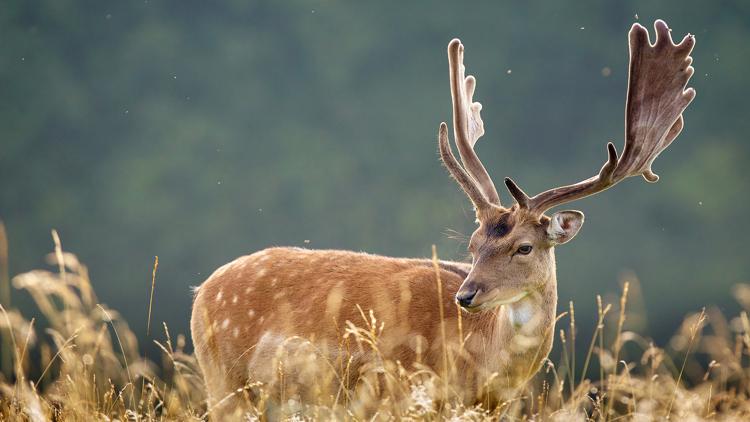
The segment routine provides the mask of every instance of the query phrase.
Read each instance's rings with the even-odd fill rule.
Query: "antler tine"
[[[477,141],[484,133],[483,122],[480,114],[482,106],[479,102],[473,102],[473,95],[477,80],[472,76],[465,77],[465,67],[463,63],[464,48],[459,39],[453,39],[448,47],[452,103],[453,107],[453,120],[454,136],[461,160],[467,172],[477,183],[480,190],[490,203],[500,205],[500,199],[497,191],[489,175],[473,149]]]
[[[686,86],[694,70],[691,65],[692,59],[689,55],[695,45],[695,37],[689,34],[677,45],[673,44],[667,23],[658,19],[655,23],[656,40],[654,44],[650,44],[648,31],[637,23],[633,25],[629,33],[630,60],[626,112],[625,144],[622,154],[618,159],[617,151],[611,142],[607,144],[608,160],[596,176],[575,184],[551,189],[529,199],[511,180],[508,188],[521,206],[540,214],[552,207],[598,193],[629,177],[641,175],[649,182],[656,182],[659,178],[651,169],[652,162],[678,136],[684,125],[682,114],[695,96],[695,90]]]
[[[460,164],[454,155],[451,149],[448,136],[448,128],[446,123],[442,122],[439,127],[439,150],[441,159],[452,176],[457,181],[460,186],[469,197],[477,210],[482,210],[491,206],[486,198],[480,190],[476,183]]]
[[[608,159],[602,167],[597,175],[576,184],[555,188],[539,194],[532,198],[528,198],[523,202],[517,200],[522,208],[528,208],[539,214],[543,213],[554,206],[573,201],[605,190],[619,181],[614,181],[614,173],[617,167],[618,161],[618,157],[616,149],[613,143],[607,143]]]
[[[528,208],[530,199],[528,195],[509,177],[506,177],[504,180],[505,184],[511,195],[514,198],[521,208]]]

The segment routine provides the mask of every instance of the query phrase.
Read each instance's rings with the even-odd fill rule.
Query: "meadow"
[[[628,300],[634,280],[623,282],[620,299],[609,303],[596,295],[598,315],[576,315],[573,303],[562,304],[557,323],[559,362],[547,360],[538,375],[513,399],[495,403],[490,399],[467,405],[450,385],[456,371],[438,374],[426,367],[405,368],[398,362],[387,362],[360,372],[354,386],[334,388],[337,369],[311,351],[307,362],[319,385],[306,386],[320,392],[311,402],[301,402],[292,393],[294,385],[271,389],[256,382],[232,393],[248,400],[253,391],[252,412],[237,416],[239,420],[440,420],[463,421],[504,420],[589,420],[593,421],[648,420],[746,420],[750,415],[749,387],[750,383],[750,321],[746,310],[729,317],[710,307],[688,315],[671,339],[653,340],[628,330]],[[31,296],[43,321],[23,315],[18,309],[1,307],[0,318],[4,363],[11,363],[11,371],[0,380],[0,420],[46,421],[207,420],[213,410],[207,407],[201,371],[190,352],[186,335],[170,333],[168,325],[151,321],[152,308],[160,305],[144,299],[143,307],[149,316],[149,336],[161,352],[159,356],[145,356],[133,331],[117,311],[98,301],[86,267],[72,254],[63,250],[57,232],[53,232],[56,249],[47,256],[51,269],[30,271],[2,281]],[[362,321],[352,321],[343,336],[377,353],[378,336],[388,329],[377,321],[377,317],[363,310]],[[734,287],[733,295],[745,310],[750,309],[750,285],[741,284]],[[595,332],[577,332],[576,319],[596,318]],[[281,347],[273,364],[281,373],[290,354]],[[587,354],[576,354],[578,343],[586,345]],[[158,261],[154,263],[153,282],[158,283]]]
[[[313,401],[298,400],[290,383],[279,389],[255,383],[226,399],[259,397],[244,420],[750,420],[750,320],[750,276],[747,251],[750,177],[750,102],[747,97],[750,54],[742,54],[750,37],[750,1],[506,2],[419,2],[273,1],[205,1],[75,2],[10,0],[0,12],[0,221],[0,264],[0,420],[210,420],[212,413],[188,331],[193,287],[230,259],[274,245],[359,251],[391,256],[429,258],[433,244],[443,260],[465,260],[469,235],[476,229],[473,208],[439,163],[436,128],[451,117],[451,92],[446,47],[454,37],[466,42],[466,70],[477,77],[476,100],[481,102],[486,134],[477,149],[489,174],[499,182],[507,175],[533,193],[591,176],[602,164],[607,140],[622,145],[629,70],[628,31],[635,22],[650,28],[656,18],[668,21],[676,39],[695,33],[692,86],[698,94],[684,114],[685,130],[653,168],[663,178],[655,186],[633,179],[574,207],[586,212],[586,225],[572,244],[556,250],[559,285],[554,347],[540,371],[517,396],[496,403],[488,398],[468,405],[454,387],[460,350],[451,349],[446,373],[385,360],[361,373],[345,388],[335,386],[343,369],[309,351],[306,372],[315,375]],[[341,342],[377,353],[381,335],[395,330],[365,308],[341,335]],[[282,372],[290,364],[288,350],[267,363]]]

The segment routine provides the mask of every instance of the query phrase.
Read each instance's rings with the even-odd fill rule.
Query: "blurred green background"
[[[495,180],[511,175],[530,193],[591,177],[604,161],[606,140],[622,144],[627,65],[627,31],[635,20],[651,29],[654,18],[666,19],[678,40],[688,31],[697,35],[692,84],[699,94],[686,113],[684,133],[653,165],[662,180],[654,186],[634,177],[610,191],[572,205],[586,213],[587,222],[575,241],[557,249],[561,311],[575,299],[578,323],[591,324],[595,317],[595,295],[617,296],[623,276],[636,273],[642,285],[632,302],[646,311],[643,330],[659,339],[675,330],[684,315],[708,304],[732,310],[731,285],[750,279],[747,240],[750,236],[748,186],[750,111],[747,102],[750,77],[750,3],[744,1],[600,2],[465,2],[223,1],[6,1],[0,9],[0,216],[8,227],[11,275],[44,266],[43,256],[52,249],[50,229],[58,229],[65,247],[88,265],[100,300],[121,311],[144,340],[153,259],[159,255],[153,322],[167,321],[173,332],[187,332],[191,301],[190,286],[199,285],[215,268],[237,256],[274,245],[353,249],[389,255],[428,256],[433,243],[443,258],[464,259],[465,244],[451,237],[452,230],[468,236],[473,229],[471,206],[437,160],[437,123],[451,118],[446,45],[457,36],[465,42],[467,71],[476,75],[487,133],[476,148]],[[18,291],[12,301],[24,307],[27,318],[38,313]]]

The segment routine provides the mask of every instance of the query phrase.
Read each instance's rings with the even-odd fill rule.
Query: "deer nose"
[[[478,289],[474,288],[463,292],[458,292],[456,296],[456,300],[460,306],[465,308],[469,306],[476,295],[477,295]]]

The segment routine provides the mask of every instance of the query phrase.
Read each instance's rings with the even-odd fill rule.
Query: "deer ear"
[[[550,241],[556,244],[562,244],[567,242],[573,238],[578,232],[584,221],[584,216],[583,212],[572,210],[558,212],[552,215],[547,228],[547,233]]]

